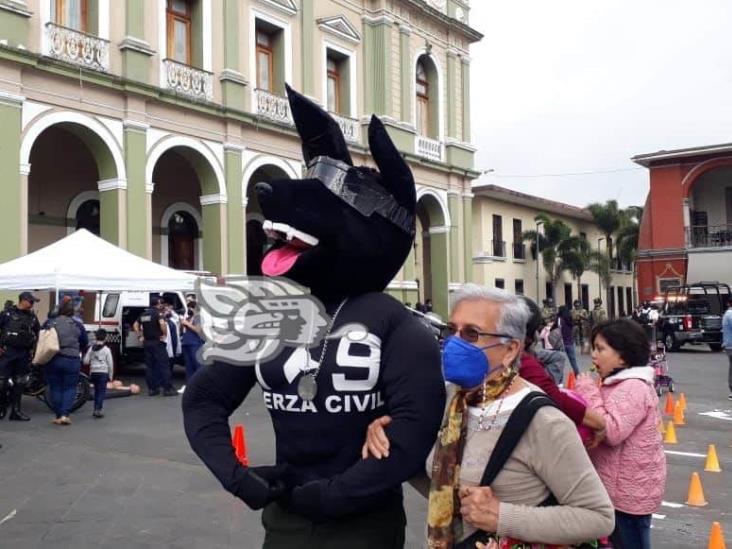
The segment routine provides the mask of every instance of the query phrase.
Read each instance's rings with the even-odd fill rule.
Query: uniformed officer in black
[[[39,301],[31,292],[24,292],[19,295],[18,304],[5,309],[0,315],[0,420],[6,415],[8,399],[11,406],[9,420],[18,421],[27,421],[31,419],[21,411],[21,399],[28,382],[33,351],[40,331],[40,324],[33,310],[33,304]],[[10,388],[10,380],[13,380]]]
[[[144,352],[144,360],[146,367],[146,380],[150,397],[160,394],[160,389],[163,388],[163,396],[178,396],[171,382],[171,375],[166,347],[166,341],[168,333],[168,328],[164,313],[165,306],[162,298],[155,298],[151,307],[145,310],[134,324],[133,328],[143,342]]]

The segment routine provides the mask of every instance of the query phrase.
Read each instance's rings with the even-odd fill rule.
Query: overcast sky
[[[661,150],[731,142],[732,134],[732,0],[556,0],[471,0],[471,25],[486,36],[471,49],[472,117],[473,142],[478,148],[475,168],[496,170],[478,180],[582,206],[594,201],[618,199],[622,205],[643,204],[648,190],[648,172],[628,160],[633,155]],[[553,177],[510,177],[614,170],[631,170],[596,175]]]

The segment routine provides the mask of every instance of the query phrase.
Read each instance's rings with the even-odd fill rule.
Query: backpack
[[[8,318],[2,331],[1,341],[2,345],[17,348],[31,349],[35,342],[35,335],[33,331],[33,327],[36,315],[24,313],[14,308],[9,310],[5,313]]]

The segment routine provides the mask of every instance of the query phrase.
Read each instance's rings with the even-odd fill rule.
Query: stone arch
[[[708,172],[718,168],[728,167],[732,167],[732,156],[726,156],[705,161],[693,167],[684,177],[682,181],[682,195],[683,199],[688,199],[694,186],[703,175]]]
[[[75,219],[78,211],[81,205],[90,200],[100,200],[99,191],[83,191],[72,198],[67,209],[67,219]],[[77,230],[73,227],[67,225],[67,235],[71,234]]]
[[[161,227],[167,227],[173,215],[179,211],[183,211],[191,215],[196,222],[199,234],[195,244],[195,254],[194,261],[196,270],[203,270],[203,239],[200,235],[203,227],[203,218],[200,212],[191,205],[185,202],[175,202],[166,208],[161,217],[160,224]],[[165,266],[169,266],[168,241],[168,234],[160,234],[160,249],[161,259],[160,263]]]
[[[450,260],[448,243],[451,221],[449,210],[444,196],[437,190],[425,187],[420,187],[417,192],[417,233],[415,237],[414,253],[410,255],[414,263],[415,278],[418,285],[418,299],[423,301],[431,298],[433,305],[433,310],[445,319],[448,313],[448,307]]]
[[[285,173],[288,178],[295,179],[299,179],[301,175],[287,160],[279,157],[263,154],[252,157],[244,168],[242,180],[242,196],[247,197],[249,190],[249,183],[252,176],[259,168],[270,166],[275,166]]]
[[[412,120],[417,127],[416,112],[416,100],[414,99],[416,94],[416,80],[417,66],[421,59],[425,59],[430,62],[436,74],[437,104],[437,117],[438,121],[437,128],[437,140],[442,140],[444,135],[444,125],[443,116],[445,112],[444,107],[444,72],[438,59],[430,49],[424,48],[417,51],[412,63],[410,87],[411,85],[412,104]]]
[[[446,226],[448,227],[452,225],[449,209],[447,203],[446,198],[436,190],[428,187],[418,187],[416,195],[416,200],[417,204],[423,203],[428,209],[431,216],[434,215],[434,223],[431,223],[431,226]]]
[[[108,128],[96,119],[85,114],[71,111],[55,111],[42,114],[29,123],[22,133],[20,152],[20,166],[27,166],[30,162],[30,157],[33,146],[39,136],[48,128],[58,125],[77,136],[88,147],[95,159],[101,180],[117,179],[126,185],[126,171],[123,153],[120,145]]]

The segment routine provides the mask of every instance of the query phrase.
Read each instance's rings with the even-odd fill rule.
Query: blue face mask
[[[480,347],[465,341],[457,336],[449,336],[444,343],[443,352],[443,367],[445,379],[466,389],[480,385],[491,370],[489,361],[483,350],[502,345],[501,343]]]

